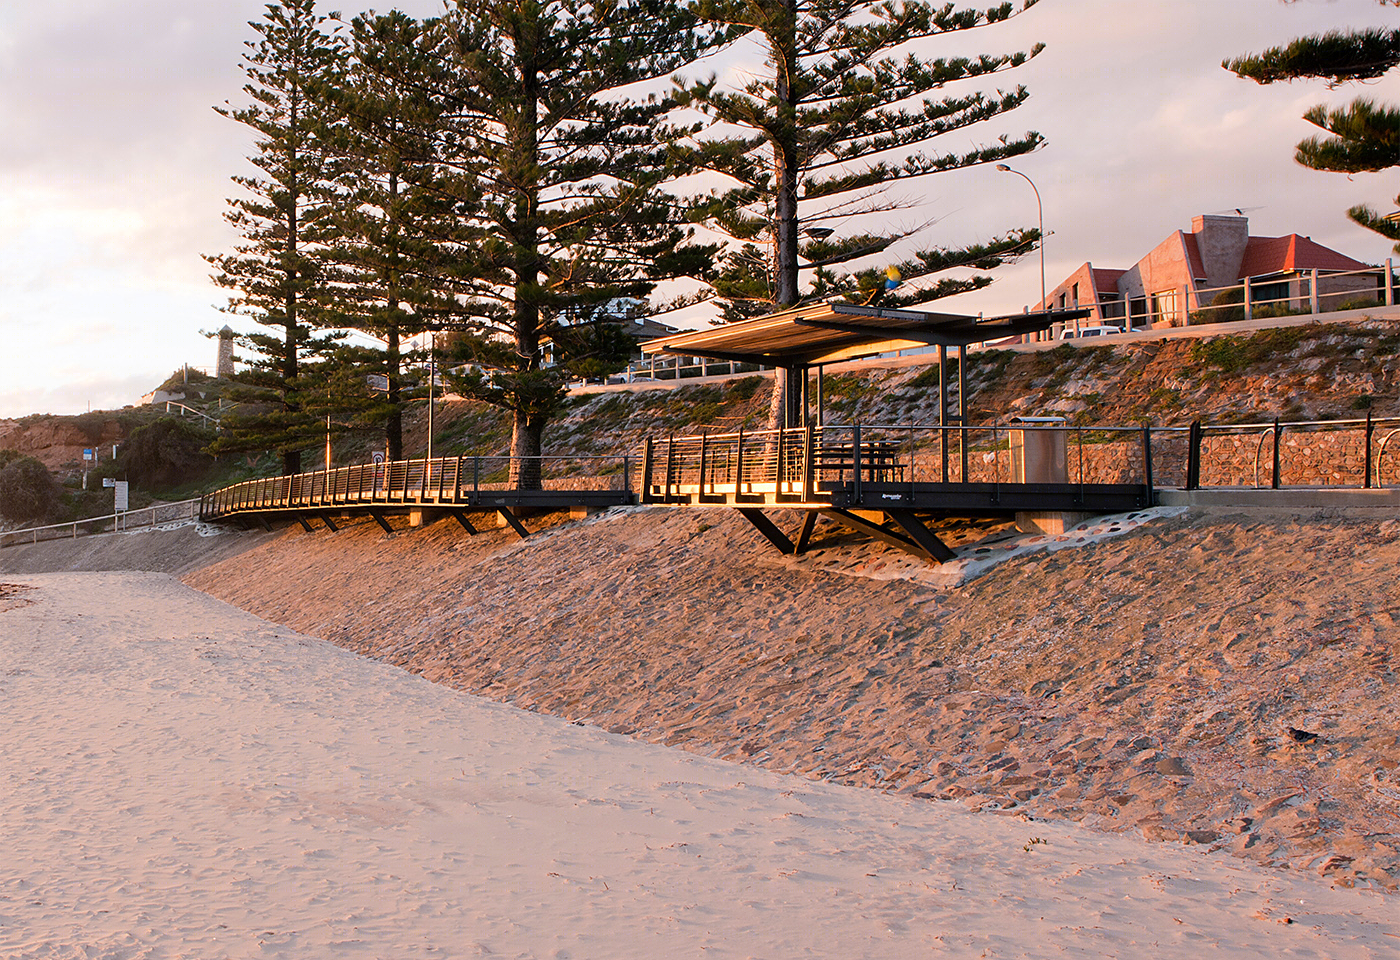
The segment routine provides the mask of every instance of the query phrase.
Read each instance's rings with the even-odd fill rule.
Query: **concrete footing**
[[[1022,532],[1029,534],[1059,535],[1097,514],[1086,512],[1046,511],[1024,511],[1015,514],[1016,527]]]

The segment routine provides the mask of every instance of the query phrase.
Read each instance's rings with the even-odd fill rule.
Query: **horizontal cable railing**
[[[1400,486],[1400,418],[1368,418],[1175,426],[1017,425],[959,426],[867,424],[778,431],[720,433],[648,440],[642,459],[640,488],[644,499],[663,502],[675,496],[724,496],[764,491],[811,496],[841,486],[872,484],[1000,484],[1009,483],[1136,484],[1193,489],[1204,487],[1339,487],[1362,488]]]
[[[1145,427],[944,426],[863,424],[768,431],[736,432],[649,440],[643,456],[643,497],[664,500],[679,493],[720,496],[769,490],[796,495],[816,495],[839,485],[961,483],[1083,483],[1143,484],[1150,481],[1150,438]],[[1025,453],[1026,437],[1061,437],[1057,461],[1040,474]]]
[[[485,494],[507,491],[554,491],[565,501],[568,493],[607,491],[626,493],[632,489],[631,456],[576,457],[550,456],[545,457],[463,456],[364,464],[242,482],[206,495],[200,502],[200,516],[208,520],[242,511],[274,511],[362,505],[421,505],[472,506]]]

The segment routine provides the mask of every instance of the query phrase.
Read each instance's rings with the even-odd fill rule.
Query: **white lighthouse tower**
[[[234,331],[227,324],[219,331],[217,360],[215,376],[219,379],[230,379],[234,373],[233,349],[234,345]]]

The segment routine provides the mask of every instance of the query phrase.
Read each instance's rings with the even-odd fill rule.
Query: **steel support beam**
[[[454,510],[450,513],[457,521],[462,528],[470,535],[476,535],[478,532],[461,510]]]
[[[523,525],[510,509],[503,507],[497,511],[501,516],[523,540],[529,537],[529,532]]]
[[[368,513],[386,533],[394,533],[393,529],[380,511],[370,510]]]
[[[798,555],[805,553],[808,548],[818,515],[816,510],[808,510],[805,515],[797,543],[793,552]]]
[[[327,528],[333,532],[338,532],[338,527],[329,515],[322,515],[321,519]]]
[[[935,535],[911,510],[885,510],[886,515],[908,534],[931,558],[941,563],[955,559],[955,553]]]
[[[943,558],[913,537],[872,522],[843,509],[831,509],[820,511],[848,527],[912,554],[923,558],[942,562]],[[951,558],[951,551],[924,528],[924,533],[936,543]]]
[[[757,530],[764,537],[783,554],[793,554],[795,550],[793,542],[758,508],[748,507],[739,507],[738,510]]]

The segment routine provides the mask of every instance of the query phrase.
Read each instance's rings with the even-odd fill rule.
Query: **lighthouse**
[[[215,376],[219,379],[230,379],[234,373],[233,349],[234,345],[234,332],[227,323],[218,333],[218,350]]]

